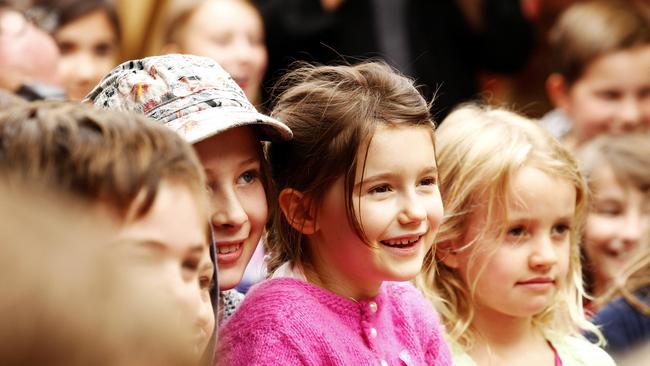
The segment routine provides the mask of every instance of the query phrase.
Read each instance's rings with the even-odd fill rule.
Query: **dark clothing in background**
[[[593,317],[592,322],[601,327],[601,330],[607,342],[606,350],[613,354],[625,352],[645,342],[650,342],[650,316],[644,314],[630,304],[623,298],[617,298],[606,305]],[[636,292],[635,295],[650,308],[650,286]]]
[[[438,122],[458,103],[477,98],[479,90],[477,76],[480,70],[502,73],[514,72],[524,65],[534,44],[533,26],[523,17],[518,0],[483,0],[483,26],[479,32],[472,29],[454,0],[391,0],[401,4],[389,4],[376,0],[345,0],[333,14],[323,10],[319,0],[257,0],[265,22],[269,60],[265,89],[267,93],[275,80],[284,73],[293,61],[300,60],[322,63],[340,62],[342,56],[351,63],[367,57],[379,57],[392,52],[394,56],[387,60],[404,73],[414,78],[429,101],[435,92],[436,99],[431,109]],[[402,19],[391,19],[385,13],[395,11],[395,16],[402,14]],[[402,44],[389,44],[402,39]],[[386,28],[401,27],[396,31]]]

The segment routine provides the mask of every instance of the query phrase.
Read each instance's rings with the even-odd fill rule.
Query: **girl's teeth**
[[[394,240],[382,241],[387,245],[409,245],[414,243],[418,241],[419,239],[419,237],[411,240],[406,239],[398,240]]]
[[[239,248],[241,244],[236,244],[232,245],[224,246],[220,246],[216,249],[218,250],[218,254],[226,254],[237,251]]]

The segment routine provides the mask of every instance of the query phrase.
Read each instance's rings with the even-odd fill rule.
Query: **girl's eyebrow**
[[[250,158],[240,162],[239,165],[240,167],[250,165],[256,164],[261,165],[261,159],[257,157],[252,157]]]
[[[393,172],[389,170],[388,172],[384,172],[373,175],[367,176],[364,177],[363,181],[354,185],[356,186],[360,185],[388,179],[396,175],[399,175],[400,173]],[[418,173],[418,175],[422,175],[429,174],[437,175],[438,173],[437,166],[433,165],[432,166],[428,166],[421,169]]]

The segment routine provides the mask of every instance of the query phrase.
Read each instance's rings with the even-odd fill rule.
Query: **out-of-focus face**
[[[61,54],[61,59],[58,70],[59,77],[69,99],[77,101],[82,100],[91,89],[115,66],[117,61],[119,40],[107,14],[101,10],[97,10],[64,25],[54,33],[54,37],[59,47]]]
[[[239,0],[213,0],[205,2],[197,9],[189,20],[178,44],[179,52],[209,57],[218,62],[233,78],[244,91],[248,99],[254,103],[259,102],[259,95],[262,79],[266,69],[268,58],[266,47],[264,41],[264,30],[261,16],[251,5]]]
[[[239,283],[260,239],[268,217],[268,208],[265,191],[261,179],[261,166],[263,157],[259,153],[259,142],[254,135],[252,127],[244,126],[231,129],[197,143],[194,146],[204,168],[212,196],[212,211],[211,220],[214,236],[219,274],[219,286],[222,291],[235,287]]]
[[[163,181],[159,188],[157,195],[150,210],[145,216],[124,224],[117,230],[115,248],[125,254],[124,260],[129,262],[135,277],[134,281],[141,281],[154,289],[159,289],[171,295],[175,302],[179,315],[183,321],[191,327],[191,332],[196,335],[191,346],[198,349],[196,344],[205,342],[201,336],[204,328],[201,319],[204,302],[199,284],[199,273],[200,265],[208,251],[207,224],[205,214],[197,200],[199,196],[195,194],[185,185],[171,182]]]
[[[583,76],[579,79],[569,88],[566,103],[563,108],[573,123],[572,134],[577,146],[603,133],[617,134],[650,130],[650,45],[606,54],[591,63],[586,69]]]
[[[650,234],[650,203],[645,193],[638,188],[631,182],[618,179],[609,165],[602,165],[595,170],[590,178],[593,192],[591,207],[588,217],[585,231],[584,248],[593,279],[593,291],[595,296],[600,296],[610,287],[625,265],[635,258]]]
[[[199,285],[201,293],[201,300],[202,300],[199,313],[197,320],[198,337],[197,348],[199,353],[203,353],[207,347],[215,326],[215,317],[213,307],[210,296],[210,291],[213,285],[214,265],[211,260],[209,251],[205,251],[199,266]]]
[[[23,82],[39,82],[56,85],[59,81],[56,73],[60,56],[58,49],[52,38],[46,33],[31,23],[18,11],[5,8],[0,10],[0,88],[11,90],[16,90]]]

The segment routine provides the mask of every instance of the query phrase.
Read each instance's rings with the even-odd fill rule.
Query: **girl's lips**
[[[380,241],[380,243],[384,249],[390,252],[395,255],[400,256],[411,256],[417,252],[418,248],[423,241],[424,235],[411,235],[407,236],[403,236],[387,240]],[[403,244],[397,244],[394,242],[400,242],[403,241],[409,241],[409,243]]]
[[[555,281],[551,278],[545,278],[539,277],[541,278],[534,278],[522,281],[517,282],[516,285],[524,287],[532,290],[543,291],[547,290],[555,285]]]
[[[216,242],[216,250],[217,262],[220,264],[226,264],[235,263],[241,257],[243,250],[244,245],[244,241],[237,242]]]

